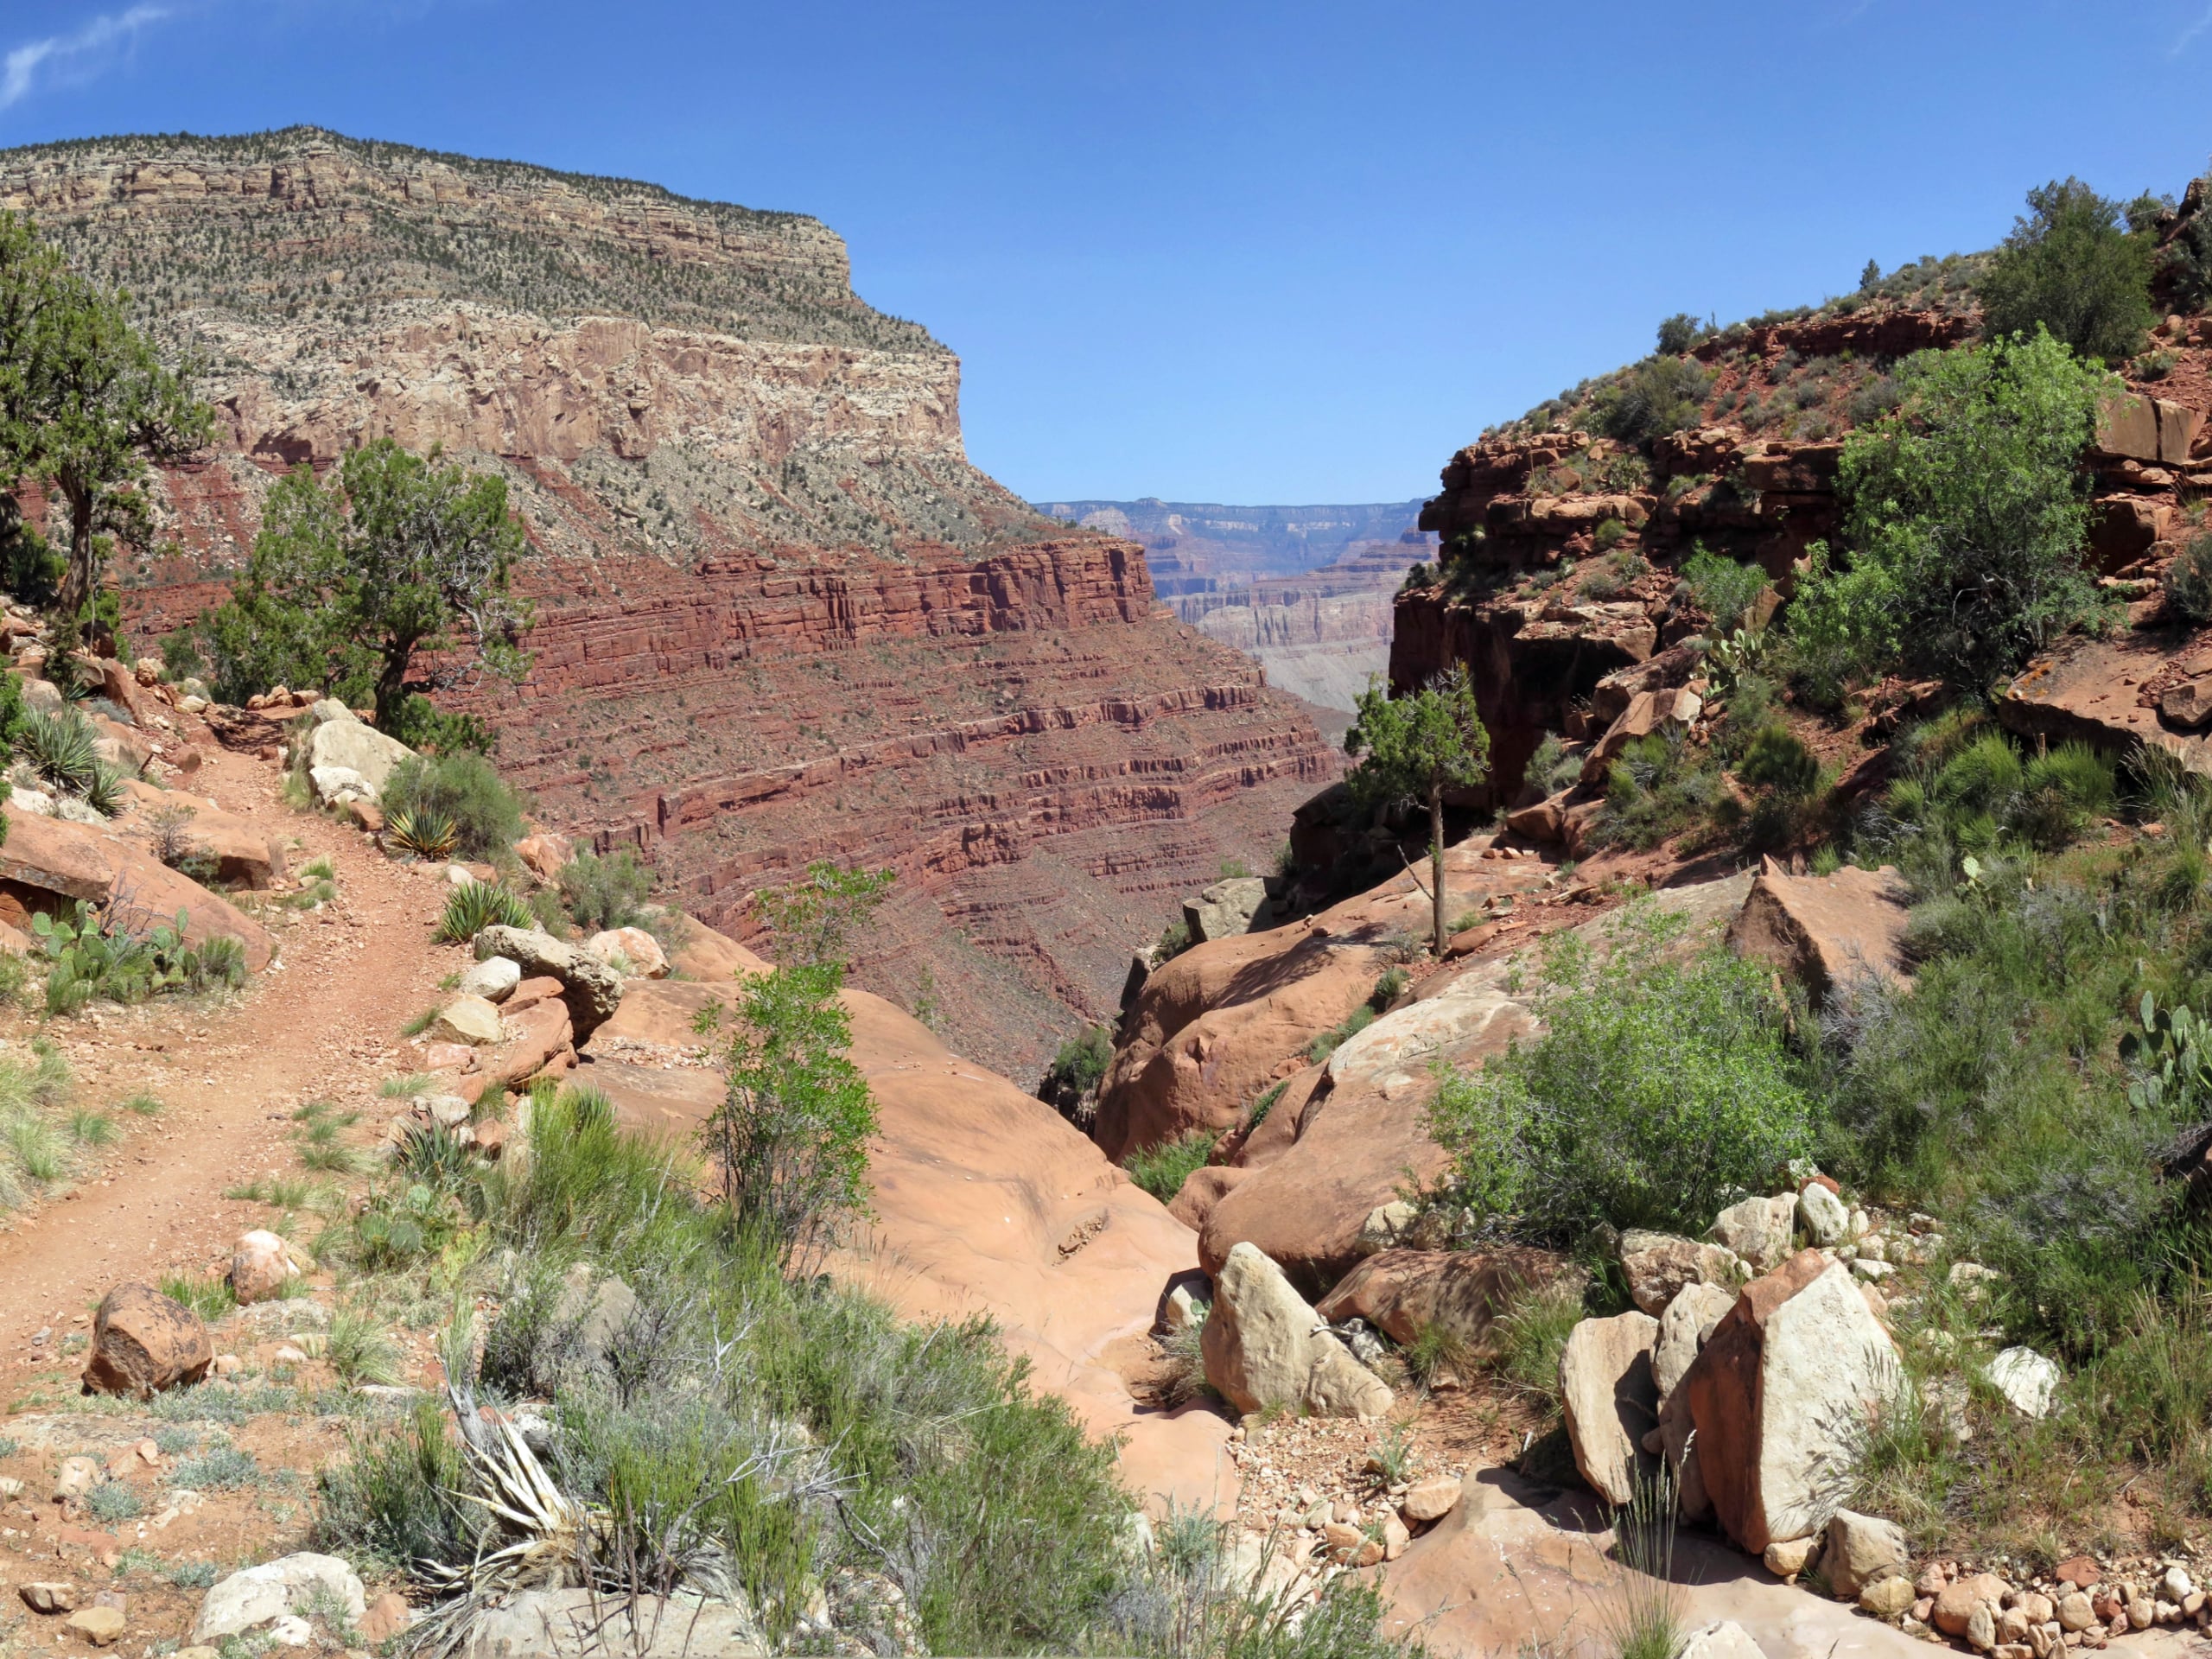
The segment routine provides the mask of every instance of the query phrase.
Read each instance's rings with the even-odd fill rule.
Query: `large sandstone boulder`
[[[356,1624],[367,1611],[365,1589],[359,1578],[346,1562],[331,1555],[301,1552],[244,1569],[221,1580],[207,1592],[193,1629],[192,1643],[207,1647],[305,1610],[316,1599],[327,1599],[343,1610],[348,1624]]]
[[[743,1601],[702,1603],[685,1600],[664,1603],[658,1596],[617,1601],[588,1589],[537,1589],[513,1593],[474,1621],[454,1659],[749,1659],[774,1650]]]
[[[1265,880],[1257,877],[1226,878],[1203,889],[1196,899],[1185,901],[1182,913],[1193,941],[1200,944],[1250,931],[1255,916],[1268,905]]]
[[[415,753],[407,745],[363,723],[334,699],[315,703],[307,718],[313,723],[304,735],[302,754],[308,772],[327,768],[349,770],[360,777],[373,794],[380,794],[394,769]]]
[[[1901,1377],[1895,1347],[1845,1264],[1808,1249],[1748,1286],[1694,1362],[1682,1382],[1695,1430],[1701,1478],[1724,1530],[1741,1547],[1757,1554],[1773,1543],[1809,1538],[1824,1529],[1847,1494],[1855,1445],[1872,1417],[1896,1395]]]
[[[1806,987],[1815,1005],[1857,979],[1902,979],[1901,948],[1909,916],[1903,882],[1891,867],[1872,872],[1848,865],[1826,876],[1790,876],[1769,859],[1727,934],[1728,944],[1741,956],[1768,963]]]
[[[1440,1251],[1390,1249],[1366,1257],[1321,1300],[1315,1311],[1332,1325],[1360,1318],[1402,1344],[1414,1341],[1427,1326],[1443,1326],[1471,1345],[1484,1340],[1495,1317],[1524,1291],[1556,1275],[1561,1269],[1557,1259],[1533,1250]]]
[[[2070,639],[2052,653],[2035,660],[2012,681],[1996,704],[1999,721],[2011,732],[2053,742],[2078,740],[2109,752],[2124,753],[2139,744],[2166,750],[2191,772],[2212,776],[2212,735],[2172,732],[2162,722],[2157,706],[2145,703],[2139,688],[2170,664],[2169,647],[2154,636],[2126,632],[2108,638]]]
[[[1356,1360],[1274,1263],[1250,1244],[1238,1244],[1216,1276],[1214,1302],[1200,1342],[1208,1382],[1242,1412],[1281,1404],[1322,1415],[1382,1416],[1393,1402],[1390,1389]]]
[[[95,1316],[90,1358],[82,1379],[86,1391],[149,1398],[154,1393],[203,1378],[213,1357],[207,1325],[197,1313],[144,1284],[125,1282],[109,1291]]]
[[[1582,780],[1586,784],[1600,783],[1611,762],[1619,756],[1630,742],[1669,728],[1686,728],[1695,722],[1703,709],[1700,696],[1685,687],[1641,690],[1632,695],[1627,705],[1592,747],[1583,764]]]
[[[515,854],[526,870],[540,882],[548,885],[557,883],[562,871],[573,860],[573,849],[568,838],[550,832],[541,831],[524,837],[514,843]]]
[[[138,778],[126,778],[121,786],[133,804],[130,816],[120,826],[122,832],[150,852],[157,828],[154,821],[158,815],[175,823],[174,832],[188,853],[212,864],[213,880],[228,886],[265,891],[285,874],[287,867],[283,840],[254,821],[223,811],[213,801],[177,791],[163,790]]]
[[[668,976],[670,965],[658,940],[641,927],[626,926],[597,932],[584,943],[584,949],[592,956],[626,974],[657,979]]]
[[[624,997],[624,978],[595,957],[538,930],[495,925],[480,930],[474,940],[474,954],[480,962],[500,956],[516,963],[526,977],[543,976],[558,979],[576,1038],[585,1039],[619,1008]]]
[[[1610,1503],[1619,1508],[1633,1501],[1638,1479],[1649,1478],[1656,1462],[1643,1447],[1643,1438],[1657,1425],[1659,1397],[1650,1361],[1659,1323],[1644,1313],[1630,1312],[1612,1318],[1584,1319],[1573,1328],[1562,1351],[1560,1366],[1562,1410],[1578,1469],[1592,1489]]]
[[[184,938],[195,945],[218,935],[238,940],[250,971],[264,969],[275,951],[270,935],[219,896],[164,865],[135,841],[112,827],[79,824],[23,811],[11,804],[3,806],[9,830],[0,846],[0,923],[28,932],[31,913],[56,910],[61,899],[80,899],[98,906],[120,903],[145,924],[173,923],[181,911],[184,917]]]
[[[1652,1358],[1653,1380],[1658,1393],[1662,1452],[1674,1477],[1678,1508],[1685,1519],[1701,1520],[1712,1512],[1698,1459],[1692,1414],[1681,1383],[1700,1351],[1736,1302],[1735,1292],[1713,1284],[1687,1284],[1669,1304],[1661,1317]]]

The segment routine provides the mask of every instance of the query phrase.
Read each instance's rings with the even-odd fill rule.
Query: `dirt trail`
[[[327,855],[336,874],[337,899],[308,914],[270,904],[260,916],[280,942],[280,964],[233,999],[200,1004],[173,997],[48,1023],[78,1075],[73,1103],[109,1111],[140,1089],[156,1094],[167,1109],[153,1119],[116,1110],[117,1144],[78,1151],[73,1189],[14,1219],[0,1239],[0,1372],[52,1363],[61,1339],[116,1281],[226,1263],[231,1242],[270,1215],[265,1205],[225,1198],[226,1190],[273,1172],[303,1175],[289,1136],[290,1111],[310,1098],[372,1106],[378,1081],[401,1066],[400,1027],[433,999],[436,981],[461,960],[454,948],[431,945],[429,925],[445,892],[437,871],[391,864],[363,836],[332,820],[283,805],[276,766],[217,750],[188,786],[227,810],[263,822],[286,842],[290,871]],[[32,1015],[15,1015],[1,1052],[21,1052],[41,1027]],[[380,1125],[380,1115],[367,1111],[350,1138],[365,1142]],[[47,1345],[34,1348],[29,1338],[45,1325],[54,1332]]]

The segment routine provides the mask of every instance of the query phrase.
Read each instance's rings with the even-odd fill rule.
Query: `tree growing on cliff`
[[[2156,250],[2156,234],[2122,203],[2102,197],[2076,178],[2030,190],[2030,215],[2018,219],[1978,285],[1986,333],[1993,338],[2032,334],[2039,325],[2083,357],[2119,363],[2134,353],[2155,319],[2148,292]]]
[[[760,892],[755,902],[776,938],[775,952],[779,963],[786,966],[812,966],[848,961],[850,938],[886,899],[895,880],[893,872],[842,868],[830,861],[817,861],[809,865],[803,878],[784,887]]]
[[[1433,953],[1443,956],[1446,934],[1444,874],[1443,793],[1446,788],[1476,786],[1487,779],[1489,743],[1468,671],[1463,664],[1409,696],[1392,700],[1377,681],[1357,696],[1356,721],[1346,735],[1345,751],[1361,760],[1346,780],[1356,799],[1375,805],[1411,800],[1425,802],[1429,812]]]
[[[270,494],[253,552],[228,601],[204,614],[197,624],[219,696],[235,700],[278,683],[323,686],[350,702],[372,696],[378,726],[404,737],[419,734],[427,709],[410,684],[442,689],[474,683],[486,673],[519,681],[530,664],[519,645],[531,608],[510,591],[510,569],[527,543],[501,479],[409,453],[387,438],[354,450],[327,486],[306,466],[294,469]]]
[[[151,518],[143,488],[149,461],[181,460],[206,443],[212,429],[211,412],[192,395],[190,368],[167,363],[153,341],[130,324],[127,295],[104,289],[73,273],[24,219],[0,213],[0,478],[36,477],[50,484],[67,505],[70,535],[58,600],[65,641],[87,622],[108,551],[116,543],[143,547],[150,538]]]

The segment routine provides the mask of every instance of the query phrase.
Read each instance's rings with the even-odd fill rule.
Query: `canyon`
[[[1039,504],[1039,510],[1058,519],[1137,541],[1146,548],[1156,588],[1181,620],[1262,664],[1270,683],[1339,716],[1352,712],[1356,696],[1387,669],[1394,594],[1409,566],[1434,557],[1437,537],[1414,524],[1424,503],[1281,506],[1182,503],[1148,499],[1137,501],[1077,500]],[[1339,735],[1348,721],[1324,714],[1324,727]]]
[[[926,1014],[963,1051],[1012,1076],[1033,1075],[1060,1035],[1113,1013],[1129,952],[1227,863],[1268,861],[1294,807],[1342,766],[1306,705],[1273,688],[1250,658],[1188,626],[1158,603],[1141,546],[1040,515],[969,462],[959,425],[959,359],[920,326],[877,312],[855,295],[842,240],[814,219],[683,199],[652,187],[374,143],[304,128],[238,138],[104,138],[0,152],[0,207],[27,213],[87,273],[128,289],[151,327],[197,358],[219,435],[213,451],[159,476],[156,546],[119,563],[127,631],[143,649],[189,624],[246,556],[267,491],[290,466],[327,467],[353,443],[385,435],[504,476],[531,542],[518,584],[537,607],[530,679],[460,698],[498,733],[498,759],[550,826],[644,855],[671,899],[741,938],[759,939],[749,897],[824,856],[896,870],[899,885],[855,963],[859,981]],[[54,505],[29,490],[27,516],[48,522]]]

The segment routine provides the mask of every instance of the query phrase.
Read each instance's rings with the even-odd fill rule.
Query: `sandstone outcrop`
[[[1888,866],[1874,872],[1847,865],[1826,876],[1790,876],[1768,860],[1727,933],[1729,944],[1741,956],[1769,963],[1806,988],[1815,1004],[1862,978],[1897,982],[1903,978],[1902,947],[1908,919],[1906,895],[1901,878]]]
[[[624,999],[623,978],[594,955],[539,931],[499,925],[484,928],[474,937],[474,948],[479,963],[502,957],[516,963],[524,976],[549,977],[559,982],[569,1017],[578,1037],[587,1038],[617,1011]]]

